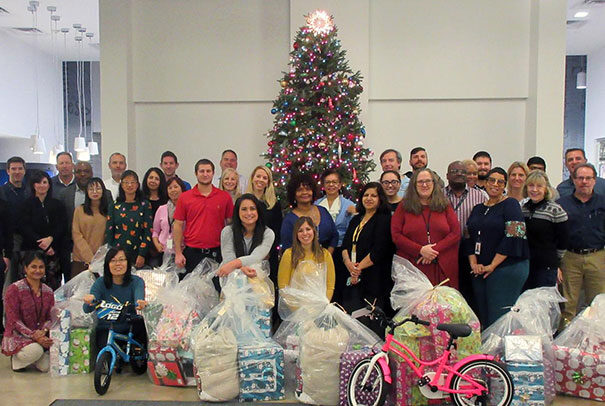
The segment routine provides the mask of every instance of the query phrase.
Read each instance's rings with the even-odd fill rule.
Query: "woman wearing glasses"
[[[448,285],[458,289],[458,243],[460,239],[460,227],[455,213],[443,191],[437,175],[431,169],[425,168],[414,172],[402,203],[397,208],[391,222],[391,234],[397,250],[397,254],[415,264],[429,279],[433,285],[438,284],[449,278]]]
[[[118,197],[114,203],[109,205],[106,227],[106,241],[108,245],[122,248],[132,263],[138,268],[144,266],[149,247],[152,242],[151,231],[153,219],[151,206],[149,202],[143,198],[139,185],[139,179],[135,171],[127,170],[121,176]]]
[[[486,328],[507,311],[506,307],[513,305],[520,294],[529,272],[529,249],[526,237],[526,227],[521,209],[516,199],[504,196],[508,176],[504,169],[497,167],[487,173],[486,189],[489,197],[487,202],[475,206],[469,217],[464,242],[464,251],[469,257],[473,279],[473,289],[482,326]]]
[[[401,178],[399,172],[391,170],[383,172],[380,178],[380,184],[381,184],[387,199],[387,202],[392,215],[398,207],[399,203],[404,199],[398,195],[401,183]]]

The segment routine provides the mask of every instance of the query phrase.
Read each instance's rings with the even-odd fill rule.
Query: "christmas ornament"
[[[276,114],[278,110],[276,108],[272,108],[271,111],[272,114]]]
[[[282,88],[285,88],[287,86],[287,82],[284,80],[283,79],[280,83]]]
[[[293,47],[296,51],[297,50],[299,46],[298,42],[294,42]]]
[[[273,163],[268,162],[264,165],[268,168],[271,169],[273,165],[271,164]]]

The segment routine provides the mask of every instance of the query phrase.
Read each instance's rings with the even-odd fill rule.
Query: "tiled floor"
[[[0,355],[0,405],[21,406],[46,406],[56,399],[95,399],[99,398],[94,389],[92,375],[74,375],[58,378],[52,378],[47,374],[42,374],[32,370],[21,373],[15,373],[10,370],[9,358]],[[145,375],[137,376],[128,371],[114,377],[107,393],[102,399],[150,400],[198,401],[196,390],[192,387],[182,388],[165,387],[153,385]],[[569,397],[559,396],[555,402],[554,406],[602,406],[604,403]]]

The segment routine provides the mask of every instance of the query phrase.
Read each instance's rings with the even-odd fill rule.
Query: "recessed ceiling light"
[[[579,11],[574,14],[575,19],[576,18],[584,18],[588,16],[589,14],[589,12],[587,11]]]

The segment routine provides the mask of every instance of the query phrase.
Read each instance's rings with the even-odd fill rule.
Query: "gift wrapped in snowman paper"
[[[605,294],[597,295],[592,303],[570,322],[567,328],[560,333],[554,341],[555,365],[555,378],[557,391],[570,395],[605,402]]]
[[[326,293],[326,284],[327,274],[325,264],[304,260],[297,265],[290,280],[290,285],[280,290],[279,305],[278,309],[283,321],[273,338],[283,346],[288,346],[290,352],[298,350],[296,367],[295,371],[286,371],[290,375],[294,372],[294,377],[297,381],[295,389],[295,397],[301,402],[309,404],[334,405],[339,404],[340,364],[342,354],[352,348],[371,347],[380,343],[381,339],[360,322],[354,319],[328,300]],[[292,380],[292,376],[287,379]]]
[[[51,311],[51,317],[52,323],[49,332],[49,337],[54,341],[49,350],[49,359],[50,367],[49,372],[52,377],[65,376],[69,374],[69,343],[70,321],[70,315],[69,310],[63,309],[59,309],[55,307]]]

